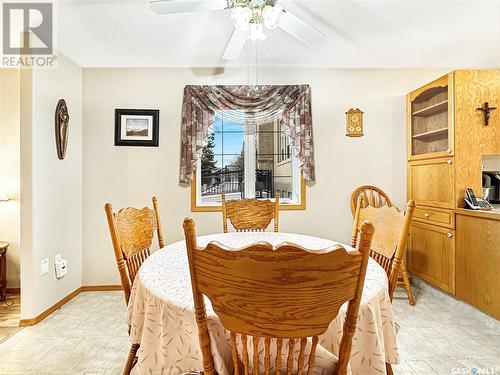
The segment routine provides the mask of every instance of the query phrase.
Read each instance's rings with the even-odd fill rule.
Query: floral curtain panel
[[[217,114],[223,114],[225,119],[234,120],[241,120],[248,125],[266,123],[276,120],[281,120],[283,130],[292,138],[295,154],[298,158],[300,168],[306,181],[315,182],[315,172],[310,85],[290,85],[270,86],[186,86],[184,92],[181,134],[180,184],[189,184],[209,135],[214,125],[214,119]]]

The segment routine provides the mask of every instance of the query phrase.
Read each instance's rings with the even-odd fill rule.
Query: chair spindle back
[[[115,213],[110,203],[105,204],[105,210],[117,264],[125,297],[126,303],[128,304],[132,285],[136,275],[140,267],[150,254],[150,250],[155,230],[157,233],[159,249],[165,246],[158,207],[158,201],[156,197],[152,197],[153,209],[148,208],[138,209],[129,207],[122,209]]]
[[[382,266],[388,275],[389,283],[389,294],[392,300],[402,262],[403,255],[415,206],[415,202],[411,200],[407,205],[406,214],[402,213],[395,207],[385,205],[377,207],[370,205],[364,206],[364,196],[361,195],[357,200],[357,205],[354,222],[351,242],[351,246],[356,246],[360,230],[360,223],[367,220],[373,224],[374,231],[370,256]]]
[[[390,199],[386,193],[380,189],[374,186],[370,185],[363,185],[356,189],[351,195],[351,199],[350,204],[352,214],[354,217],[356,210],[357,202],[359,197],[363,197],[363,204],[362,208],[366,208],[368,206],[378,207],[385,206],[391,207],[392,203]]]

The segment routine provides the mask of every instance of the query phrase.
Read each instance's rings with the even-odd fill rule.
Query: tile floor
[[[120,374],[129,349],[123,297],[121,292],[91,292],[82,294],[36,326],[23,329],[0,344],[0,374]],[[402,291],[394,303],[396,318],[401,327],[398,338],[402,363],[394,367],[395,374],[404,375],[500,374],[500,322],[427,286],[415,288],[417,304],[414,308],[408,305]]]
[[[12,336],[0,345],[0,374],[34,373],[39,374],[121,374],[129,349],[128,335],[125,320],[126,309],[122,292],[89,292],[81,294],[36,326],[25,328]]]
[[[412,307],[406,302],[404,290],[397,289],[394,304],[394,311],[397,321],[401,328],[398,335],[398,341],[400,357],[400,364],[393,367],[395,374],[400,375],[416,375],[493,374],[500,374],[500,321],[486,315],[466,304],[458,301],[417,280],[413,280],[421,287],[413,287],[416,295],[416,306]]]

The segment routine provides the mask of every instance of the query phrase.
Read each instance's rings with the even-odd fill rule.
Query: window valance
[[[190,183],[205,144],[214,125],[215,116],[222,113],[225,119],[242,121],[248,125],[266,123],[277,120],[281,121],[282,128],[292,139],[294,152],[298,159],[300,168],[306,181],[311,182],[315,181],[315,172],[310,85],[277,85],[255,86],[202,86],[186,86],[184,92],[182,117],[181,140],[180,183],[185,185]]]

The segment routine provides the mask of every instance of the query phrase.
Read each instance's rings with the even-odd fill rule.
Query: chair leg
[[[415,301],[414,297],[409,280],[408,274],[404,263],[402,263],[401,267],[401,271],[403,279],[404,284],[406,291],[408,299],[410,305],[414,306],[415,305]]]
[[[391,364],[386,362],[386,371],[387,375],[394,375]]]
[[[135,365],[137,363],[137,359],[136,355],[139,348],[140,344],[132,344],[123,372],[123,375],[130,375],[132,369]]]

